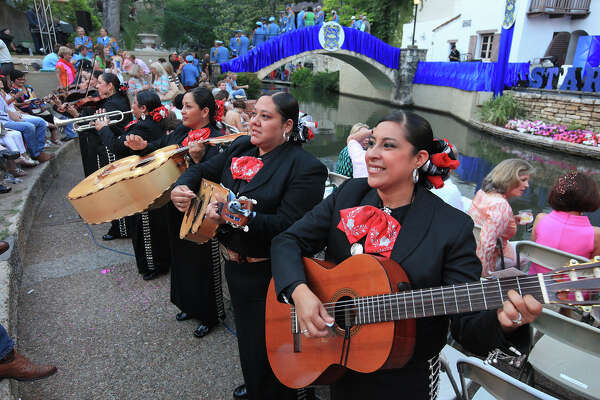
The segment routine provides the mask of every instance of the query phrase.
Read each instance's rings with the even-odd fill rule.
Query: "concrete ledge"
[[[13,340],[17,343],[18,307],[19,288],[20,288],[23,269],[24,250],[36,212],[47,190],[52,184],[64,162],[64,155],[70,152],[78,151],[78,145],[77,140],[71,140],[55,151],[55,158],[32,169],[27,170],[28,176],[24,178],[23,182],[15,185],[10,193],[1,195],[0,212],[4,220],[3,233],[10,245],[10,249],[0,256],[0,322],[5,326]],[[5,380],[0,383],[0,399],[15,399],[13,393],[16,393],[16,382],[12,380]]]
[[[600,159],[600,147],[596,147],[562,141],[554,140],[550,138],[532,135],[533,134],[522,133],[472,119],[467,122],[472,126],[499,137],[513,141],[553,151],[566,153],[577,156],[598,159]]]

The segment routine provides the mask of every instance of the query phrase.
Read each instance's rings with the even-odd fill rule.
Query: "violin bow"
[[[90,86],[91,82],[91,79],[93,76],[94,69],[96,61],[96,56],[94,53],[94,58],[92,68],[91,75],[88,81],[88,86],[87,84],[86,92],[84,98],[88,96]]]

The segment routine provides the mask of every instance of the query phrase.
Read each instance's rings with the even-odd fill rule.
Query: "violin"
[[[106,96],[103,96],[100,95],[96,96],[91,96],[85,97],[75,102],[74,103],[75,108],[80,109],[83,107],[96,107],[100,105],[102,101],[106,100]]]

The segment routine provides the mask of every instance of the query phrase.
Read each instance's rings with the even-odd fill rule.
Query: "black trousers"
[[[144,274],[153,271],[160,271],[165,272],[169,270],[170,260],[170,250],[167,223],[168,214],[167,206],[136,214],[132,219],[132,228],[131,237],[137,265],[140,274]]]
[[[266,350],[265,331],[265,316],[266,296],[269,283],[272,276],[270,261],[240,264],[228,261],[225,264],[225,272],[233,307],[241,365],[249,399],[296,399],[296,391],[286,387],[279,382],[273,373],[268,361]]]

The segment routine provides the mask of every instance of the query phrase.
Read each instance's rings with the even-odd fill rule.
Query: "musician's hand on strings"
[[[192,159],[195,163],[199,163],[202,159],[204,156],[206,149],[206,148],[205,144],[197,141],[193,142],[189,142],[189,154]]]
[[[217,195],[216,196],[216,201],[210,203],[207,207],[205,218],[208,219],[214,223],[219,224],[219,225],[225,223],[225,221],[220,210],[225,201],[224,199]]]
[[[126,136],[126,139],[124,143],[125,146],[135,151],[144,150],[147,146],[147,141],[145,140],[141,137],[137,135],[131,134],[130,134]]]
[[[189,206],[191,199],[196,197],[196,194],[191,191],[186,185],[179,185],[174,188],[171,192],[171,200],[176,208],[181,212],[185,212]]]
[[[306,284],[302,283],[295,288],[292,294],[292,298],[295,305],[300,332],[309,337],[327,337],[330,333],[329,327],[333,326],[334,320],[327,312],[325,308],[321,302]]]
[[[75,107],[71,104],[70,104],[66,106],[66,112],[70,114],[70,115],[74,117],[78,117],[79,115],[79,113]]]
[[[106,117],[100,117],[95,120],[95,127],[96,131],[100,131],[103,128],[109,125],[109,119]]]
[[[497,316],[504,333],[510,333],[514,331],[522,325],[530,323],[538,317],[542,312],[542,304],[537,301],[533,296],[529,295],[521,296],[515,291],[511,289],[508,293],[509,300],[504,301],[502,308],[497,310]]]

